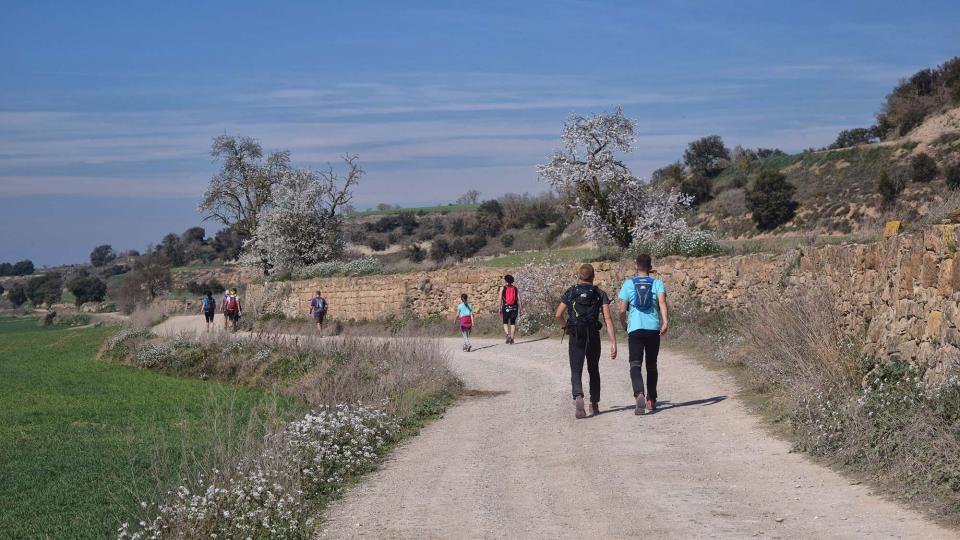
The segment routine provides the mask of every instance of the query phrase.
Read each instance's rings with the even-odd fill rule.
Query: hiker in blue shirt
[[[634,396],[636,401],[635,414],[639,415],[656,410],[658,373],[657,364],[661,336],[668,332],[668,309],[664,284],[661,280],[651,277],[652,261],[649,254],[640,254],[636,259],[637,277],[625,280],[618,296],[620,303],[620,324],[628,333],[629,364]],[[642,371],[644,360],[646,361],[647,383],[645,392]]]
[[[468,298],[467,294],[461,294],[461,302],[456,308],[456,321],[459,325],[464,341],[462,348],[464,352],[469,352],[473,349],[470,340],[470,336],[474,323],[474,308],[472,304],[468,303]]]
[[[206,290],[201,301],[201,313],[204,315],[207,328],[207,331],[211,331],[217,304],[216,300],[213,297],[212,291]]]

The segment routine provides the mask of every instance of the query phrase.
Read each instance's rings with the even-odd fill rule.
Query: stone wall
[[[697,299],[705,309],[745,310],[753,301],[786,300],[806,290],[823,291],[837,306],[850,332],[865,333],[867,352],[881,356],[893,355],[929,366],[932,374],[941,377],[960,370],[960,262],[955,250],[960,225],[936,226],[926,232],[900,235],[872,244],[811,247],[785,253],[687,259],[669,258],[657,262],[657,276],[665,281],[671,299]],[[351,278],[335,278],[248,286],[246,303],[267,310],[306,316],[313,291],[320,289],[330,303],[330,316],[335,318],[370,319],[406,314],[426,317],[449,313],[458,302],[460,293],[467,293],[480,314],[495,312],[497,302],[496,293],[505,269],[466,268],[419,273]],[[625,264],[598,263],[598,284],[613,295],[629,269]]]

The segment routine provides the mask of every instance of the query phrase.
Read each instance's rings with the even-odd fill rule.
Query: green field
[[[530,251],[518,252],[486,260],[481,262],[482,266],[498,268],[517,268],[533,262],[593,262],[614,259],[618,256],[600,248],[571,248],[565,249],[538,251]]]
[[[77,330],[39,328],[33,319],[0,318],[0,515],[0,538],[100,538],[115,536],[118,523],[137,517],[138,501],[159,499],[158,487],[169,488],[182,472],[181,456],[191,452],[202,457],[220,435],[209,429],[211,412],[230,408],[238,420],[238,432],[252,409],[276,399],[264,392],[195,380],[188,380],[98,361],[94,356],[110,329],[100,328]],[[280,405],[290,410],[294,405],[287,400]]]
[[[357,217],[379,215],[387,215],[403,213],[416,213],[421,212],[428,213],[437,213],[476,210],[480,206],[477,204],[469,204],[463,205],[449,204],[447,205],[442,205],[418,207],[393,209],[379,210],[374,209],[352,213],[349,217]]]

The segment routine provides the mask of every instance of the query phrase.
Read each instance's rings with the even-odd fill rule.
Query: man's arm
[[[503,295],[504,287],[502,286],[498,288],[498,312],[502,312],[503,311],[504,303],[503,305],[504,299],[503,301],[504,293]]]
[[[661,319],[661,324],[660,335],[664,335],[668,332],[669,326],[668,305],[665,293],[658,293],[658,301],[660,309]]]
[[[602,308],[608,335],[611,343],[610,348],[611,359],[616,359],[618,350],[617,352],[616,334],[610,310],[610,304],[604,304]]]
[[[555,315],[558,322],[563,326],[565,323],[565,314],[567,310],[567,305],[564,303],[560,303],[557,308]]]

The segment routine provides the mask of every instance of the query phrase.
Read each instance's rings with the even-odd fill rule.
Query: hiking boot
[[[655,400],[646,400],[646,412],[651,413],[655,411],[656,409],[656,404]]]
[[[585,409],[584,401],[582,396],[578,396],[575,400],[575,414],[576,418],[581,419],[587,417]]]
[[[511,336],[509,339],[509,344],[515,344],[515,340],[514,337]]]
[[[595,416],[600,414],[600,407],[599,402],[594,402],[592,403],[591,404],[591,413],[594,417]]]
[[[506,335],[505,338],[505,344],[511,344],[511,337],[508,335]]]
[[[472,345],[467,345],[466,348],[466,352],[471,352],[472,348]]]
[[[641,415],[645,414],[645,395],[642,393],[636,396],[635,415]]]

